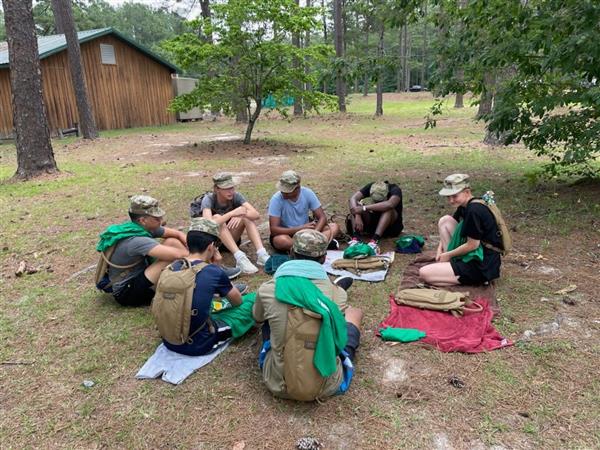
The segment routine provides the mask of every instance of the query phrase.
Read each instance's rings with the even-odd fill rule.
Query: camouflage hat
[[[370,196],[374,203],[381,202],[387,200],[388,190],[388,184],[383,181],[379,181],[372,184],[370,190]]]
[[[190,226],[189,231],[198,231],[206,233],[219,238],[219,225],[213,220],[205,218],[200,217],[198,218],[193,218]]]
[[[306,230],[301,230],[296,233],[293,238],[293,251],[299,254],[312,257],[319,257],[325,255],[327,252],[327,248],[329,243],[327,237],[322,233],[316,230],[304,229]]]
[[[301,178],[296,172],[292,170],[288,170],[283,173],[280,178],[276,186],[278,190],[284,193],[289,193],[293,192],[300,183]]]
[[[224,172],[220,172],[215,174],[212,178],[215,186],[222,189],[228,189],[236,186],[236,184],[233,180],[233,177],[231,173]]]
[[[457,194],[461,192],[466,188],[470,188],[469,179],[469,175],[465,174],[452,174],[445,178],[444,183],[444,187],[439,191],[439,195],[444,196],[451,196]]]
[[[147,215],[155,217],[162,217],[165,215],[165,211],[159,207],[158,200],[152,197],[145,195],[136,195],[132,197],[131,196],[130,201],[129,212],[134,214]]]

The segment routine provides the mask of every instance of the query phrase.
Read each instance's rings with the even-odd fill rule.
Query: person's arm
[[[317,209],[313,210],[313,213],[317,220],[316,225],[315,223],[314,229],[317,231],[322,231],[323,229],[327,224],[327,218],[324,211],[322,207],[318,207]]]
[[[179,241],[183,243],[183,245],[187,247],[187,238],[186,234],[178,230],[172,228],[164,227],[163,226],[164,231],[161,237],[164,239],[169,238],[175,238],[179,240]]]
[[[362,207],[359,202],[365,197],[361,191],[356,191],[351,197],[349,201],[350,212],[354,215],[359,215],[362,211]]]
[[[281,226],[281,218],[274,216],[269,216],[269,220],[270,234],[273,235],[283,235],[281,234],[292,236],[297,232],[302,229],[309,228],[315,228],[315,224],[312,222],[296,227],[289,227],[291,228]]]
[[[234,286],[225,296],[230,302],[233,306],[238,306],[242,304],[242,296],[239,290]]]
[[[186,257],[189,253],[187,248],[178,248],[160,244],[158,244],[151,249],[147,254],[150,256],[162,261],[174,261],[174,260]]]
[[[384,201],[364,206],[361,208],[365,211],[380,212],[384,212],[393,209],[395,209],[397,205],[401,203],[401,198],[396,195],[392,195],[389,199]]]
[[[250,220],[257,220],[261,217],[259,213],[250,203],[246,201],[241,206],[245,208],[246,212],[245,217]]]

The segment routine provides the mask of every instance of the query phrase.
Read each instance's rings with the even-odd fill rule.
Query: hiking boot
[[[239,290],[240,294],[242,294],[242,295],[248,292],[249,288],[249,286],[245,283],[234,283],[233,286]]]
[[[373,249],[376,255],[380,254],[380,249],[378,245],[378,242],[374,240],[370,240],[367,245]]]
[[[246,255],[242,255],[236,262],[236,267],[238,267],[245,274],[252,274],[257,273],[259,269],[250,261]]]
[[[348,247],[351,247],[361,242],[356,238],[354,236],[348,243]]]
[[[339,250],[339,243],[336,239],[332,239],[329,244],[327,248],[327,250]]]
[[[226,274],[230,280],[235,278],[241,274],[242,270],[240,268],[236,267],[231,267],[221,266],[221,267]]]
[[[336,278],[333,283],[346,291],[350,288],[354,281],[352,277],[348,276],[341,276],[337,278]]]
[[[257,256],[256,264],[260,266],[264,266],[266,263],[266,262],[270,257],[271,256],[267,253],[268,254],[264,254]]]

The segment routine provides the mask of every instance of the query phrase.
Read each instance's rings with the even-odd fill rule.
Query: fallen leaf
[[[576,285],[573,284],[554,292],[554,294],[563,295],[574,291],[577,289],[577,285]]]

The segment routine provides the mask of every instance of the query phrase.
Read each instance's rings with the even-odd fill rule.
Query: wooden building
[[[163,125],[175,122],[175,115],[166,111],[174,95],[171,75],[178,72],[177,67],[111,28],[78,32],[89,100],[98,128],[102,130],[134,127]],[[55,135],[61,130],[75,127],[78,122],[78,114],[71,80],[65,39],[64,35],[38,37],[38,43],[45,104],[51,134]],[[6,43],[0,43],[0,139],[13,136],[13,126],[8,48]]]

